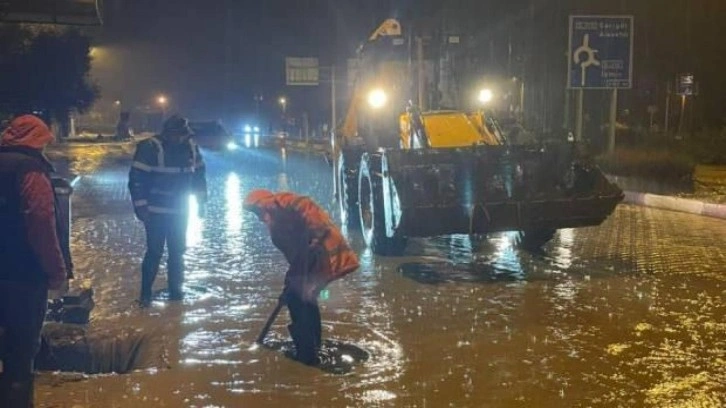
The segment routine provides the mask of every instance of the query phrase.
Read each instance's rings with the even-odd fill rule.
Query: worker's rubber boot
[[[10,383],[8,391],[7,389],[6,400],[2,406],[6,408],[33,408],[34,406],[33,402],[34,392],[33,380],[28,381]]]
[[[287,326],[296,349],[296,359],[306,365],[317,365],[319,362],[314,338],[310,334],[306,332],[305,328],[292,324]]]

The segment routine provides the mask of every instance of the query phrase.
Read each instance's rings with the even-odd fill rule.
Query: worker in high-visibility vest
[[[200,216],[204,215],[207,197],[205,165],[198,147],[192,138],[192,133],[187,120],[178,116],[173,116],[164,123],[161,133],[138,143],[129,175],[129,188],[136,216],[145,225],[147,249],[142,264],[142,277],[141,292],[139,301],[142,307],[149,306],[152,296],[152,287],[159,268],[165,245],[168,249],[167,274],[170,300],[181,300],[183,296],[184,265],[183,258],[186,247],[186,234],[190,205],[190,195],[195,195],[199,205]]]

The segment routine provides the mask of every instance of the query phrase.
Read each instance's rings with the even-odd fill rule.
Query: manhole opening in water
[[[167,366],[164,361],[163,344],[159,337],[134,329],[118,329],[113,331],[97,332],[88,332],[85,326],[78,325],[55,323],[46,323],[43,329],[41,348],[36,358],[35,368],[40,371],[79,372],[89,374],[112,373],[124,374],[136,370]]]

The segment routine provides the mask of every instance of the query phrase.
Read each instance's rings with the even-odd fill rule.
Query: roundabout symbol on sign
[[[590,47],[589,42],[589,34],[584,34],[582,45],[575,50],[573,57],[574,62],[581,66],[581,84],[584,88],[586,84],[586,75],[587,69],[591,66],[600,66],[600,61],[597,60],[596,56],[597,50]]]

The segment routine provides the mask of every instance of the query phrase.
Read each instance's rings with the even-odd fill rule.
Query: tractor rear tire
[[[380,154],[364,154],[361,159],[358,188],[360,223],[360,227],[365,241],[375,255],[390,256],[399,256],[403,254],[407,244],[407,238],[402,236],[389,237],[386,235],[384,199],[383,194],[383,180],[381,176]]]
[[[359,209],[358,196],[358,174],[362,150],[358,149],[346,149],[341,151],[338,157],[335,170],[338,183],[337,199],[339,206],[339,212],[342,225],[352,229],[358,228],[360,225],[358,218]]]

